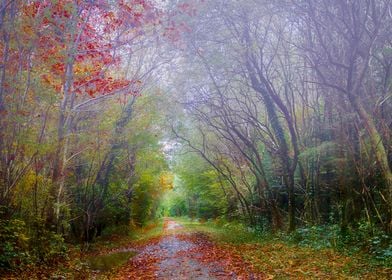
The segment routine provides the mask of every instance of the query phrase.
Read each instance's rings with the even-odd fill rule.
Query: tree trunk
[[[388,209],[389,213],[388,222],[388,230],[392,233],[392,173],[390,165],[389,165],[387,153],[380,134],[377,129],[376,125],[373,118],[371,116],[365,109],[356,96],[351,95],[349,99],[353,107],[363,122],[366,129],[368,133],[371,145],[384,180],[387,191],[387,195],[386,202]]]
[[[49,209],[47,220],[47,223],[51,225],[56,225],[57,232],[59,229],[60,206],[62,202],[62,197],[64,189],[64,179],[66,152],[67,148],[66,147],[67,143],[65,135],[70,124],[68,120],[70,120],[68,114],[69,105],[72,94],[73,76],[73,60],[71,57],[66,65],[65,76],[65,80],[63,94],[63,99],[61,103],[60,108],[57,132],[57,147],[56,149],[53,167],[52,180],[53,187],[51,193],[51,199],[53,203],[53,209]]]

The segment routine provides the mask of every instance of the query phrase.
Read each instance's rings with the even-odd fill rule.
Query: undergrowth
[[[6,220],[0,219],[0,271],[10,270],[22,267],[27,265],[40,264],[53,264],[59,261],[66,259],[68,252],[68,248],[61,235],[55,233],[45,228],[43,221],[38,219],[30,221],[30,225],[19,219],[14,219]]]
[[[185,226],[185,231],[200,231],[209,235],[214,241],[223,246],[231,246],[231,250],[237,250],[244,258],[248,260],[259,270],[279,279],[284,279],[293,277],[306,278],[341,278],[388,279],[388,275],[392,274],[390,252],[390,237],[380,232],[366,232],[367,228],[362,224],[360,231],[348,232],[343,236],[337,226],[324,226],[301,228],[289,234],[283,232],[273,233],[266,231],[261,231],[247,226],[239,222],[229,222],[223,219],[205,221],[192,220],[183,217],[175,219]]]
[[[25,261],[23,267],[15,267],[11,270],[0,272],[0,279],[92,279],[97,277],[97,272],[92,271],[88,264],[88,259],[95,256],[100,256],[118,251],[125,247],[133,246],[133,244],[141,244],[159,236],[163,233],[163,219],[150,222],[141,228],[125,226],[115,227],[109,228],[103,232],[102,236],[96,238],[95,243],[74,245],[68,244],[67,255],[55,265],[52,263],[34,263]],[[0,233],[0,238],[7,238],[8,243],[0,244],[2,250],[9,248],[10,253],[1,256],[0,261],[7,260],[12,256],[12,261],[16,259],[15,255],[20,259],[25,254],[23,250],[27,250],[26,239],[23,235],[25,231],[24,224],[18,223],[13,223],[4,228]],[[50,239],[45,242],[47,247],[42,252],[49,256],[55,252],[61,251],[55,242]],[[107,279],[105,273],[109,275],[110,272],[101,273],[98,279]],[[22,263],[19,261],[13,261],[17,265]],[[61,246],[66,245],[61,239]],[[42,240],[48,235],[42,235]]]

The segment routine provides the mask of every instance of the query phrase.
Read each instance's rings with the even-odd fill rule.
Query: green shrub
[[[391,237],[375,226],[366,222],[361,222],[354,228],[349,228],[342,232],[340,228],[337,224],[299,228],[286,237],[281,236],[283,239],[301,246],[308,246],[316,249],[331,248],[347,252],[347,253],[362,252],[369,254],[372,258],[378,262],[381,262],[387,265],[392,265],[392,241]]]
[[[37,219],[32,225],[31,229],[31,233],[30,244],[31,252],[35,262],[44,262],[46,263],[55,261],[59,259],[65,258],[67,255],[67,247],[62,236],[53,232],[53,231],[47,229],[43,220]]]
[[[12,219],[10,220],[0,220],[0,268],[4,268],[8,269],[27,263],[31,260],[30,255],[28,250],[29,246],[29,239],[26,234],[27,230],[24,221],[16,219]]]
[[[29,263],[46,263],[54,261],[67,256],[67,248],[61,235],[55,233],[45,228],[45,223],[40,220],[34,221],[29,228],[24,221],[17,219],[11,219],[7,220],[0,220],[0,268],[5,269],[11,269],[22,266]]]
[[[340,241],[340,237],[339,228],[337,225],[323,225],[321,226],[314,226],[310,227],[300,228],[295,231],[288,236],[288,240],[302,246],[306,246],[311,247],[316,249],[327,248],[337,248]]]
[[[387,264],[392,265],[392,238],[379,228],[365,221],[359,223],[358,229],[351,233],[351,238],[348,240],[356,245],[361,249],[367,252],[371,255],[377,260]]]

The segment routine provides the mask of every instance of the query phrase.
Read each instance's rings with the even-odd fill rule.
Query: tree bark
[[[383,141],[382,137],[378,131],[375,123],[372,117],[365,109],[356,96],[351,96],[350,101],[354,109],[357,113],[363,122],[366,130],[368,133],[370,142],[375,155],[376,159],[385,182],[385,184],[387,191],[387,195],[386,202],[388,206],[389,216],[388,227],[388,231],[392,232],[392,173],[391,168],[389,164],[388,157]]]

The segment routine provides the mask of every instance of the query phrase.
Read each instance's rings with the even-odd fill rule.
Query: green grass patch
[[[195,231],[202,232],[208,235],[215,241],[219,243],[223,242],[224,243],[240,244],[256,242],[260,243],[267,240],[266,236],[262,236],[256,233],[250,228],[241,223],[237,222],[229,222],[222,220],[209,221],[205,221],[193,220],[186,217],[181,217],[172,219],[184,226],[184,231]]]
[[[97,240],[88,247],[87,253],[97,253],[122,247],[129,245],[131,243],[147,241],[153,238],[158,237],[163,234],[163,219],[153,221],[149,222],[146,226],[140,228],[138,227],[132,227],[130,226],[125,228],[121,227],[122,228],[116,230],[112,230],[111,234],[106,234],[96,239]]]

